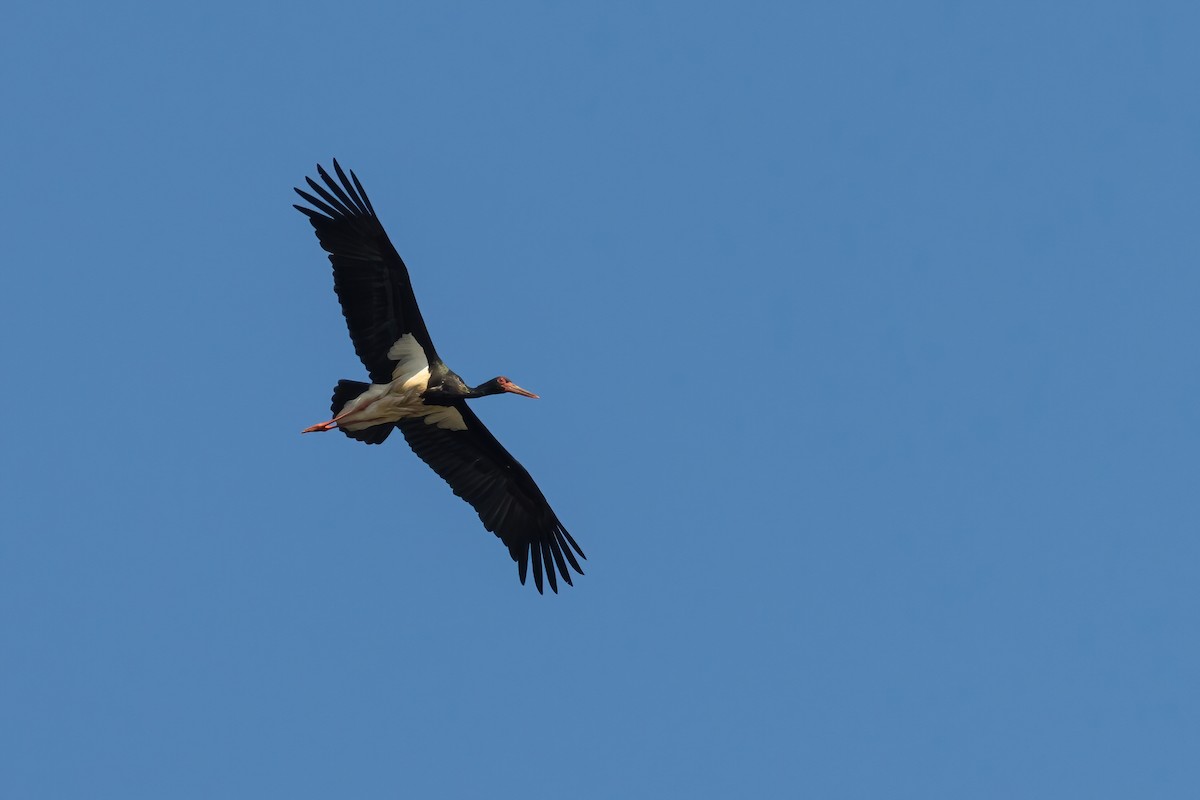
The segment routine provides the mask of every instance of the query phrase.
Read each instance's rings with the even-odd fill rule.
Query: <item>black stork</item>
[[[355,173],[346,174],[335,159],[336,181],[318,164],[317,171],[325,186],[305,177],[314,194],[294,189],[312,208],[295,205],[309,220],[333,267],[334,285],[356,352],[369,373],[371,383],[340,379],[332,394],[332,419],[306,428],[303,433],[338,429],[355,440],[378,445],[398,426],[413,451],[477,511],[484,527],[502,540],[518,567],[520,582],[525,583],[530,559],[537,591],[543,593],[543,573],[553,591],[557,593],[557,574],[572,585],[569,567],[584,574],[575,555],[586,557],[562,524],[527,471],[495,438],[468,406],[466,400],[502,393],[538,398],[502,375],[472,388],[440,360],[418,308],[407,268],[386,233]]]

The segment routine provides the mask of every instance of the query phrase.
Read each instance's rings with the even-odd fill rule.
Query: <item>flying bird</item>
[[[355,172],[346,173],[334,159],[335,180],[319,164],[316,171],[325,186],[306,176],[307,186],[316,194],[294,189],[312,208],[295,205],[309,220],[333,267],[334,284],[356,353],[369,373],[370,383],[341,379],[333,390],[331,419],[305,428],[304,433],[338,429],[351,438],[369,444],[380,444],[398,427],[413,451],[476,510],[485,528],[502,541],[517,564],[520,581],[524,585],[530,561],[538,593],[543,593],[543,576],[557,594],[557,575],[572,585],[570,570],[584,574],[576,557],[586,558],[527,471],[496,439],[467,405],[467,400],[504,393],[538,398],[501,375],[472,388],[440,360],[418,307],[407,268],[383,228]]]

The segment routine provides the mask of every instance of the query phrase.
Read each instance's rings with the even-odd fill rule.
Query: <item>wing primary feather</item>
[[[543,571],[541,549],[536,542],[532,542],[530,546],[530,558],[532,562],[535,586],[539,594],[543,594]]]
[[[368,196],[363,188],[361,183],[357,177],[353,170],[351,170],[350,175],[357,190],[364,203],[365,206],[372,216],[377,216],[370,201]]]
[[[558,592],[556,571],[550,552],[549,540],[543,540],[541,544],[542,555],[546,570],[546,574],[550,587],[556,595]]]
[[[333,180],[327,172],[318,166],[318,172],[329,188],[342,202],[351,212],[360,215],[364,212],[346,193],[346,192],[338,182]],[[341,174],[339,169],[339,175]]]
[[[519,575],[519,579],[522,585],[526,583],[528,567],[528,554],[529,546],[527,544],[518,554],[514,554],[514,560],[518,562]]]
[[[310,187],[320,195],[328,203],[338,209],[340,213],[339,216],[348,217],[354,217],[354,211],[336,197],[327,189],[319,184],[309,177],[306,177],[306,181]],[[328,178],[327,174],[322,171],[321,173],[332,187],[334,184]]]
[[[553,591],[557,593],[553,564],[551,560],[545,552],[544,542],[536,542],[531,546],[538,551],[544,579],[550,584]]]
[[[363,215],[368,215],[368,211],[361,198],[356,192],[353,185],[335,158],[333,164],[335,171],[339,178],[341,186],[359,213]]]
[[[547,543],[557,565],[558,569],[566,583],[573,586],[573,583],[569,571],[562,555],[557,536],[552,536],[547,539]]]
[[[582,558],[586,559],[587,558],[580,547],[566,529],[560,524],[558,526],[558,530],[565,538],[578,554]]]
[[[562,545],[561,549],[567,559],[573,568],[580,574],[585,574],[572,552],[570,548],[566,546],[565,542],[561,542],[563,536],[566,532],[560,526],[555,532],[556,537],[559,538]],[[567,539],[571,538],[567,534]]]
[[[308,202],[315,206],[327,216],[332,219],[337,219],[343,215],[330,206],[304,191],[296,187],[294,191]],[[306,213],[312,219],[320,219],[321,215],[312,214],[310,209],[305,209],[299,206],[295,206]]]

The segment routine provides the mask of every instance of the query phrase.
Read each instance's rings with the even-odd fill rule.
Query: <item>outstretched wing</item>
[[[356,352],[370,374],[372,382],[382,384],[392,381],[396,359],[389,357],[389,350],[407,334],[411,334],[421,346],[428,365],[439,360],[416,302],[407,268],[389,239],[356,175],[351,171],[349,178],[335,159],[336,181],[318,164],[317,171],[325,186],[309,178],[305,180],[316,196],[300,189],[295,190],[312,208],[296,205],[297,209],[307,216],[333,266],[334,284]]]
[[[540,594],[543,590],[543,572],[553,592],[557,592],[557,574],[573,586],[568,565],[578,573],[584,574],[574,554],[586,558],[578,545],[566,530],[529,474],[504,448],[462,400],[453,405],[465,421],[465,429],[442,428],[419,418],[403,419],[397,423],[414,452],[447,482],[455,493],[473,506],[487,530],[496,534],[508,548],[511,556],[518,563],[520,582],[525,583],[529,561],[532,557],[534,581]]]

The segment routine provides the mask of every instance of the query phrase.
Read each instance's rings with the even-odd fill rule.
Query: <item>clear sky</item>
[[[4,425],[0,435],[0,796],[7,798],[420,798],[429,797],[1194,798],[1200,796],[1200,494],[1200,225],[1199,11],[1187,2],[891,3],[118,3],[30,3],[8,10],[0,34],[5,288],[0,297]],[[503,373],[543,398],[489,397],[473,407],[535,477],[589,557],[575,587],[539,597],[473,513],[395,437],[380,448],[299,429],[325,418],[334,381],[362,378],[332,291],[330,269],[290,189],[333,156],[358,173],[408,266],[439,353],[472,384]]]

